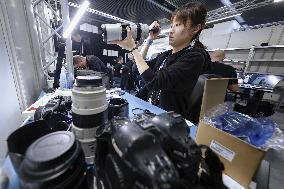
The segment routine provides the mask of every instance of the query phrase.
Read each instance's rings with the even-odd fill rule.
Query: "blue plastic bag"
[[[252,118],[248,116],[231,110],[230,108],[226,107],[226,110],[221,111],[220,109],[224,109],[226,105],[221,105],[219,108],[215,108],[215,111],[211,112],[211,115],[204,120],[210,120],[210,124],[215,126],[215,127],[233,135],[243,140],[244,140],[257,147],[263,146],[272,136],[277,126],[271,119],[265,117],[259,118]]]

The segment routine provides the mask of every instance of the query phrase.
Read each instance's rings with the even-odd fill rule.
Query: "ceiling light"
[[[120,22],[125,23],[134,24],[134,23],[127,20],[123,19],[120,18],[106,13],[90,8],[88,8],[87,11],[93,14],[96,14],[103,17],[114,20]],[[76,8],[80,7],[75,3],[69,2],[69,4],[68,2],[69,6]]]
[[[243,13],[239,13],[237,14],[228,16],[217,19],[207,22],[205,23],[207,24],[219,21],[223,20],[237,16],[239,16]]]
[[[274,0],[274,3],[280,2],[284,0]]]
[[[83,15],[89,6],[90,5],[89,1],[85,1],[80,5],[79,9],[76,14],[73,18],[72,20],[67,27],[68,28],[64,31],[63,35],[63,38],[67,38],[71,33],[76,26]]]

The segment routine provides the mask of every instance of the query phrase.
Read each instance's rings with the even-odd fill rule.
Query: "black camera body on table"
[[[132,122],[128,119],[118,118],[114,119],[111,124],[102,127],[98,129],[96,134],[97,146],[95,158],[97,187],[102,188],[110,189],[114,188],[118,189],[131,188],[160,188],[164,189],[171,188],[225,188],[222,182],[222,166],[210,173],[209,167],[206,164],[201,152],[202,148],[195,143],[189,136],[188,127],[184,119],[178,114],[172,112],[168,112],[157,115],[149,113],[139,114]],[[218,165],[223,165],[216,155]],[[202,164],[204,168],[200,172]]]

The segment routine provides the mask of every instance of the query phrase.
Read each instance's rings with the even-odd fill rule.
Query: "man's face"
[[[177,21],[176,19],[174,19],[171,25],[171,29],[169,35],[169,45],[171,45],[173,47],[177,47],[181,46],[186,45],[190,42],[194,34],[193,26],[192,28],[191,26],[191,22],[188,22],[186,27],[181,21]]]
[[[81,35],[80,34],[76,34],[72,36],[72,39],[76,42],[81,42]]]
[[[86,68],[86,59],[83,57],[78,60],[80,61],[77,61],[75,66],[77,67],[75,68]]]
[[[119,59],[118,63],[121,64],[123,64],[124,60],[123,62],[123,59]]]
[[[223,62],[225,58],[225,54],[224,51],[218,50],[215,51],[210,54],[211,60],[213,62]]]

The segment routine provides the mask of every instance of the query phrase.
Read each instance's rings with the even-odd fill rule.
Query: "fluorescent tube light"
[[[88,8],[87,11],[93,14],[96,14],[103,17],[114,20],[120,22],[125,23],[134,24],[134,23],[127,20],[122,19],[118,17],[105,13],[91,8]],[[67,3],[70,4],[68,5],[75,8],[79,8],[79,5],[75,3],[71,2]]]
[[[67,38],[71,33],[75,27],[78,23],[81,18],[86,11],[90,4],[89,1],[85,1],[80,5],[79,9],[74,17],[67,27],[68,28],[64,31],[63,36],[63,38]]]
[[[225,17],[224,17],[217,19],[207,22],[205,23],[207,24],[219,21],[223,20],[237,16],[239,16],[243,13],[239,13],[234,15],[233,15]]]
[[[284,0],[274,0],[274,3],[280,2]]]

